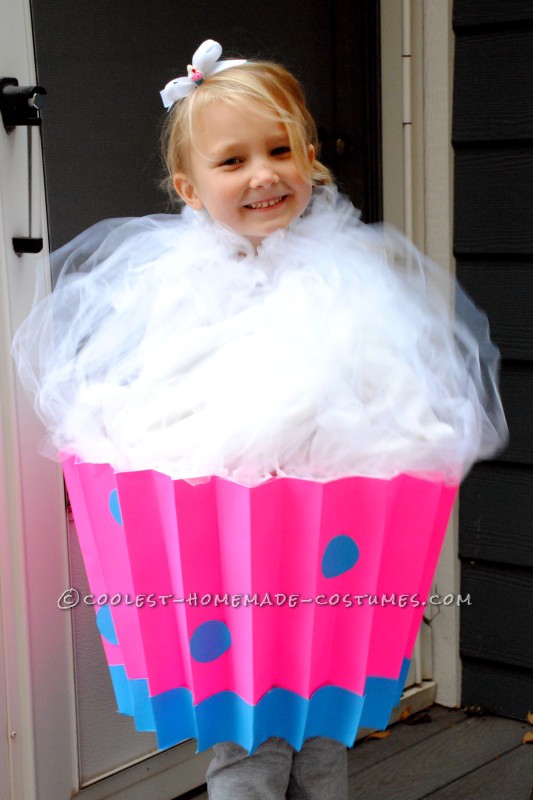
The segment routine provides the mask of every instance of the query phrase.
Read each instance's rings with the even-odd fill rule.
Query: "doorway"
[[[164,113],[158,92],[171,78],[183,74],[196,48],[206,37],[222,42],[224,57],[264,58],[281,62],[301,79],[322,140],[322,156],[344,190],[361,211],[366,222],[381,219],[379,55],[379,4],[369,0],[297,0],[288,5],[278,0],[253,6],[245,0],[234,0],[226,5],[206,0],[200,6],[161,0],[148,4],[100,0],[88,4],[31,0],[38,79],[48,92],[42,133],[51,248],[55,249],[85,228],[103,218],[165,212],[169,203],[159,184],[163,176],[158,147],[159,126]]]
[[[302,82],[322,140],[322,157],[367,221],[377,221],[382,215],[380,154],[379,35],[379,4],[372,0],[297,0],[289,5],[277,1],[252,7],[243,0],[235,0],[223,6],[210,0],[199,5],[177,5],[167,0],[155,0],[150,5],[119,0],[111,4],[101,0],[88,4],[32,0],[33,31],[38,82],[49,92],[43,118],[42,137],[50,247],[54,250],[84,229],[103,218],[169,211],[168,200],[159,185],[163,176],[158,149],[158,135],[163,111],[158,93],[168,80],[183,73],[196,47],[207,37],[222,42],[225,57],[249,57],[276,60],[288,66]],[[117,715],[92,609],[81,606],[72,613],[78,742],[79,782],[84,797],[110,791],[114,777],[157,753],[154,735],[135,733],[131,719]],[[85,577],[72,527],[69,537],[70,584],[83,590]]]

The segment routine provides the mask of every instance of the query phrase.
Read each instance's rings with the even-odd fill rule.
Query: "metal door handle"
[[[18,126],[27,126],[28,180],[28,219],[29,235],[25,237],[13,237],[13,247],[18,256],[24,253],[37,253],[41,251],[43,246],[42,238],[31,237],[32,223],[32,142],[31,135],[32,127],[41,125],[41,119],[38,112],[43,107],[46,90],[40,86],[19,86],[17,78],[3,77],[0,80],[0,108],[5,129],[9,135]]]

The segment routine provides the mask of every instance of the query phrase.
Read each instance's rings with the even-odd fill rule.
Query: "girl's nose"
[[[267,187],[279,183],[279,177],[273,169],[267,164],[262,163],[255,168],[250,179],[250,188],[258,188]]]

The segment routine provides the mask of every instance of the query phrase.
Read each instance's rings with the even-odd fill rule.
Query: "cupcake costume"
[[[361,224],[357,210],[333,188],[317,187],[307,211],[288,227],[265,238],[257,250],[244,238],[198,211],[101,222],[51,256],[56,283],[53,293],[36,305],[13,342],[20,373],[49,432],[45,452],[61,457],[92,592],[110,598],[117,593],[146,597],[143,604],[102,604],[97,615],[120,711],[132,715],[140,730],[155,730],[162,748],[195,737],[200,750],[222,741],[235,741],[251,752],[270,736],[282,736],[297,750],[308,737],[327,736],[352,745],[359,726],[386,727],[392,706],[399,700],[458,482],[476,460],[492,456],[506,441],[506,427],[497,387],[499,356],[489,337],[486,319],[444,270],[432,263],[393,229]],[[194,61],[189,79],[196,87],[210,67]]]

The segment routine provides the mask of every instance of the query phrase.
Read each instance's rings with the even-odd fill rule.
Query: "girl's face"
[[[217,100],[201,109],[194,117],[193,142],[190,148],[187,173],[179,173],[174,176],[174,186],[185,202],[195,210],[206,209],[213,220],[224,224],[245,237],[256,247],[266,235],[287,226],[304,212],[311,198],[312,186],[309,178],[305,179],[298,171],[291,152],[286,128],[282,123],[261,113],[261,109],[253,101],[244,101],[236,106]],[[309,166],[315,157],[313,145],[308,145]]]

